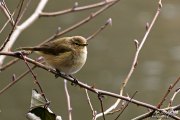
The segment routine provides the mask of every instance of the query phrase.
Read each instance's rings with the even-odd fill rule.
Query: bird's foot
[[[57,74],[55,74],[55,78],[57,78],[63,74],[62,72],[57,69],[56,70]]]
[[[78,85],[78,81],[77,78],[76,78],[71,75],[68,76],[72,78],[73,78],[74,81],[72,81],[71,85],[76,85],[74,86]]]

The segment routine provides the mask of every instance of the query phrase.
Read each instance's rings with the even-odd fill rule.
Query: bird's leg
[[[73,78],[74,81],[70,84],[72,85],[77,85],[78,84],[78,80],[74,77],[71,75],[69,75],[69,77]]]
[[[68,76],[72,78],[73,78],[74,81],[72,81],[71,85],[77,85],[78,84],[78,80],[76,78],[71,75],[67,75],[68,78]],[[57,78],[62,75],[63,75],[63,72],[62,72],[57,69],[55,69],[57,73],[56,75],[55,73],[55,78]],[[65,73],[64,75],[66,75]]]
[[[57,73],[56,75],[55,73],[55,78],[57,78],[63,74],[62,72],[57,69],[55,69]]]

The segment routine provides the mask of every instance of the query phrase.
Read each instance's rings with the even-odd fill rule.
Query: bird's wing
[[[71,48],[68,47],[62,44],[55,45],[58,43],[50,42],[45,44],[44,44],[39,47],[39,51],[40,51],[45,54],[59,55],[60,54],[71,51]]]

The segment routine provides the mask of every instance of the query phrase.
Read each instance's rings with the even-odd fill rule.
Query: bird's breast
[[[87,49],[85,46],[83,49],[77,50],[72,51],[68,52],[58,55],[46,55],[48,54],[41,55],[44,57],[48,64],[64,73],[69,74],[73,74],[77,72],[82,68],[86,61],[87,57]]]

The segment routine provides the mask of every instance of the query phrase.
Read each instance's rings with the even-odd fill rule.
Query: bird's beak
[[[82,46],[87,46],[88,44],[87,42],[86,44],[82,44]]]

